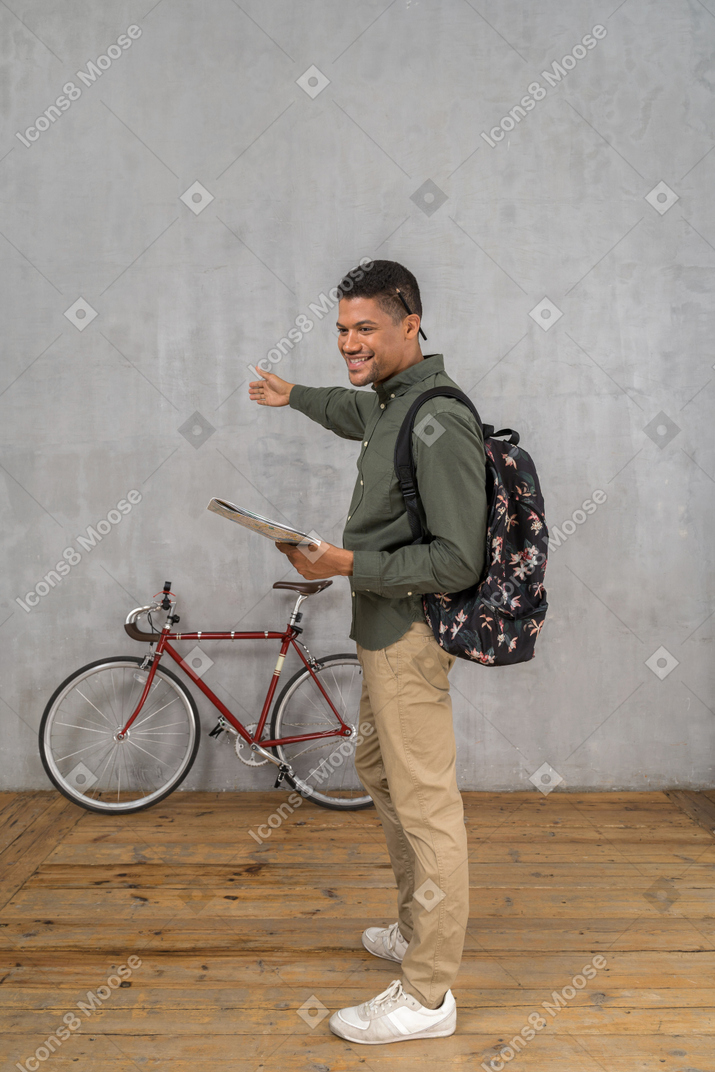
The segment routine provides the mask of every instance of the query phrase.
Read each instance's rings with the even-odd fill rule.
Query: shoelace
[[[399,932],[399,920],[389,927],[387,937],[385,941],[385,944],[388,950],[394,952]]]
[[[401,982],[398,978],[390,984],[387,989],[368,1001],[365,1005],[366,1010],[372,1013],[380,1013],[384,1007],[385,1011],[392,1004],[404,996]]]

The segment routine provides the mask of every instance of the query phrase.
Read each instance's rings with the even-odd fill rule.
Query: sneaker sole
[[[455,1033],[456,1029],[456,1016],[455,1021],[452,1025],[442,1029],[428,1030],[404,1036],[399,1036],[388,1039],[366,1039],[355,1034],[350,1034],[346,1031],[338,1030],[329,1023],[330,1031],[337,1036],[357,1044],[376,1045],[383,1045],[401,1041],[410,1041],[423,1039],[447,1037]]]

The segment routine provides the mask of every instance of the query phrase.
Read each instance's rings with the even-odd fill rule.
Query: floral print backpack
[[[547,607],[544,579],[548,547],[548,532],[545,520],[543,499],[535,466],[529,454],[518,446],[519,434],[509,428],[495,432],[492,425],[484,425],[470,398],[458,389],[447,386],[433,388],[420,395],[407,413],[396,440],[394,462],[415,543],[429,542],[432,537],[422,526],[412,445],[412,433],[417,411],[430,397],[441,396],[455,397],[469,407],[483,432],[486,461],[486,486],[488,510],[485,565],[480,581],[473,587],[457,593],[435,593],[422,596],[424,614],[440,645],[451,655],[486,665],[504,666],[534,658],[536,639],[542,628]],[[509,435],[507,443],[497,437]]]

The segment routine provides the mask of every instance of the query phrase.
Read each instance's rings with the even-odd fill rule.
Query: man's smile
[[[354,356],[344,355],[349,369],[356,369],[361,367],[368,361],[372,359],[374,355]]]

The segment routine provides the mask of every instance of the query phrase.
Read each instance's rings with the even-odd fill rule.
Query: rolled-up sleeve
[[[290,407],[297,410],[341,437],[352,440],[361,440],[369,411],[374,404],[374,399],[367,393],[352,389],[339,387],[316,388],[295,384],[292,389],[289,398]]]
[[[354,590],[365,591],[392,598],[436,592],[457,592],[476,584],[480,578],[485,564],[487,513],[485,453],[482,434],[469,410],[459,403],[451,403],[450,408],[435,412],[439,434],[428,439],[413,435],[418,490],[428,529],[433,538],[428,544],[407,544],[392,551],[355,550],[351,583]]]

